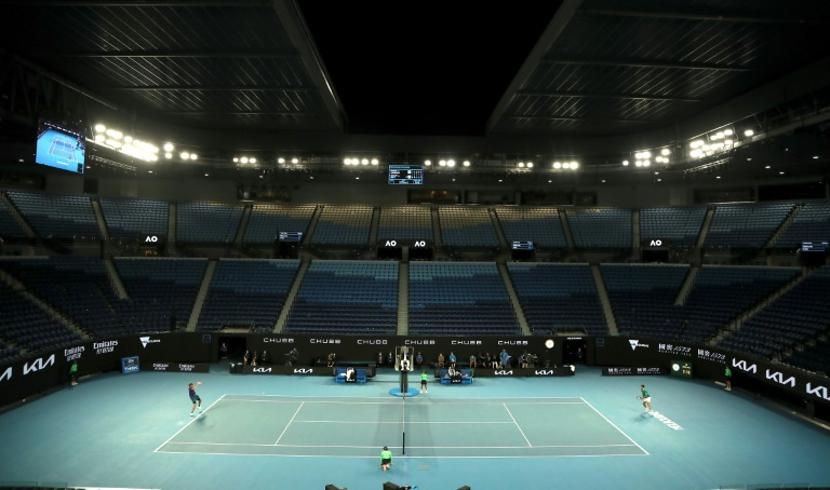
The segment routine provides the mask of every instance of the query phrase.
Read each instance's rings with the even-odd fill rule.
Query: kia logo
[[[54,365],[55,361],[55,356],[53,353],[45,362],[42,358],[38,358],[31,362],[24,363],[23,371],[23,375],[27,375],[33,372],[37,372],[49,366]]]
[[[784,385],[788,385],[793,388],[794,388],[796,384],[796,380],[794,376],[791,376],[785,379],[783,373],[778,371],[771,371],[770,369],[766,369],[765,375],[766,379],[774,381],[779,384]]]
[[[252,372],[257,373],[270,373],[272,372],[272,368],[254,367],[253,369],[252,367]]]
[[[313,374],[313,368],[296,368],[293,370],[294,374]]]
[[[734,358],[732,362],[733,366],[745,372],[751,373],[753,374],[757,373],[757,365],[753,363],[754,364],[749,364],[744,360],[738,360]]]
[[[496,370],[495,372],[494,370],[494,375],[499,376],[511,376],[513,375],[513,371],[511,370]]]

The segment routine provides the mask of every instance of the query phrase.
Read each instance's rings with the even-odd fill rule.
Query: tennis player
[[[428,393],[427,383],[428,381],[428,375],[426,371],[422,371],[420,378],[420,392],[423,394]]]
[[[391,465],[392,459],[392,454],[389,450],[387,446],[384,446],[380,456],[381,458],[381,467],[384,472],[388,471]]]
[[[199,410],[199,414],[203,412],[201,406],[202,400],[195,391],[196,387],[202,384],[199,380],[198,382],[188,384],[189,397],[192,403],[192,408],[190,414],[191,418],[195,416],[195,411],[198,405]]]
[[[651,397],[644,384],[641,387],[641,395],[637,398],[640,398],[647,413],[651,411],[652,409]]]

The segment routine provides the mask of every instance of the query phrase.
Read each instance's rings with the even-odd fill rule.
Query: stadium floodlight
[[[571,168],[572,170],[576,170],[578,169],[580,164],[576,161],[572,161],[571,164]]]
[[[664,157],[668,156],[671,154],[671,150],[668,148],[662,148],[660,154]]]
[[[672,366],[672,371],[678,372],[680,369],[680,367],[678,363],[673,363]]]
[[[498,182],[501,183],[503,182],[503,179],[498,179]]]
[[[104,143],[106,139],[106,136],[103,134],[96,134],[94,138],[94,141],[97,143]]]
[[[249,160],[249,158],[244,156],[240,158],[240,162],[243,164],[248,164]]]
[[[451,159],[447,161],[447,165],[450,169],[451,168],[455,167],[456,163],[455,160]]]
[[[662,182],[662,178],[659,178],[658,177],[657,182]]]
[[[133,142],[133,137],[129,135],[125,135],[123,139],[124,143],[128,143],[128,144]]]
[[[629,160],[623,160],[622,163],[623,166],[629,166]]]
[[[371,161],[371,165],[376,166],[378,166],[379,162],[380,161],[376,158],[372,158]]]
[[[249,160],[250,163],[255,164],[257,161],[258,160],[254,157],[250,157]]]
[[[558,170],[562,168],[562,163],[558,161],[555,161],[553,164],[553,168]]]
[[[240,158],[238,157],[233,157],[233,161],[234,163],[238,163],[240,162]]]
[[[525,167],[525,163],[522,161],[521,161],[517,163],[518,168],[523,168]]]
[[[106,130],[107,129],[105,125],[100,123],[99,123],[94,126],[94,131],[97,133],[104,133]]]
[[[190,160],[192,160],[194,161],[198,159],[198,155],[195,153],[191,153],[190,156]]]
[[[114,148],[119,148],[122,146],[121,142],[113,139],[107,139],[105,143],[107,143],[105,144]]]
[[[643,167],[648,167],[650,166],[651,162],[649,159],[645,159],[644,161],[643,159]]]
[[[367,158],[363,158],[361,161],[361,165],[363,165],[365,166],[369,164],[369,160]]]
[[[183,160],[189,160],[190,156],[189,152],[184,151],[186,152],[180,152],[180,158]]]
[[[548,183],[552,183],[552,180],[550,179],[546,182]]]
[[[820,158],[819,155],[813,155],[812,158],[814,160],[818,160]]]
[[[783,171],[779,171],[779,175],[783,175],[786,173]]]
[[[643,160],[638,159],[638,160],[635,161],[635,167],[639,167],[638,168],[643,166]]]
[[[439,161],[439,166],[444,167],[446,166],[446,160],[442,160],[444,159],[440,160]]]
[[[466,167],[470,167],[471,164],[469,160],[464,160],[463,162],[463,166]]]
[[[763,168],[767,169],[771,169],[771,165],[767,165]]]
[[[172,152],[174,149],[174,145],[170,142],[166,142],[165,144],[164,142],[163,148],[165,152]]]
[[[526,163],[527,168],[533,168],[534,164],[532,161],[530,161]]]
[[[205,177],[209,177],[209,173],[205,173],[204,175]]]
[[[356,175],[355,180],[360,180],[360,178],[361,177],[357,176]]]
[[[279,157],[278,160],[277,160],[279,164],[284,164],[285,162],[285,158],[281,157]],[[345,164],[345,161],[344,162]]]
[[[351,159],[349,158],[345,158],[344,157],[343,164],[348,166],[351,165]]]
[[[112,129],[107,129],[105,133],[108,137],[112,139],[119,140],[123,138],[123,133],[120,131]]]
[[[744,134],[745,137],[751,137],[755,134],[753,129],[746,129],[743,134]]]
[[[720,177],[719,175],[715,177],[716,179],[720,180],[721,179],[721,175]]]
[[[569,162],[563,162],[562,165],[562,169],[570,169],[571,165],[571,163]]]
[[[299,163],[299,159],[297,157],[293,157],[291,160],[292,165],[293,164],[297,164]]]
[[[731,128],[728,128],[724,130],[723,133],[725,136],[731,136],[735,133],[734,132]]]
[[[431,166],[432,163],[431,160],[428,159],[424,161],[424,165],[427,166]]]
[[[171,152],[166,152],[164,155],[166,159],[171,159],[173,155]]]

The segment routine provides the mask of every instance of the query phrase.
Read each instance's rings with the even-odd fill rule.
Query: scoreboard
[[[423,185],[424,167],[420,165],[398,164],[389,164],[388,183],[391,185]]]

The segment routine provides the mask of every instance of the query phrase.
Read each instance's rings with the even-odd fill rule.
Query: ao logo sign
[[[766,369],[765,374],[766,379],[774,381],[781,385],[787,385],[794,388],[796,384],[796,380],[794,376],[790,376],[785,380],[783,373],[778,371],[771,371],[770,369]]]
[[[385,245],[387,247],[397,247],[397,241],[395,240],[386,240]]]
[[[654,247],[661,247],[663,244],[662,240],[658,239],[652,239],[649,246]]]
[[[738,360],[733,358],[732,362],[733,366],[745,372],[751,373],[753,374],[757,373],[757,365],[753,363],[754,364],[749,364],[744,360]]]
[[[418,248],[425,247],[426,247],[426,242],[423,240],[419,240],[414,242],[414,247]]]
[[[158,236],[152,235],[147,235],[145,239],[145,243],[158,243],[159,239],[158,240]]]

